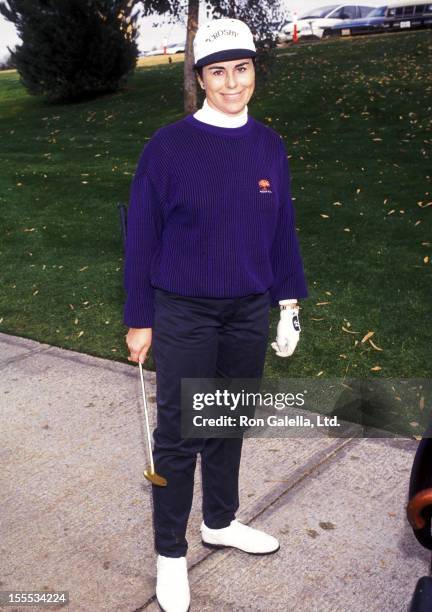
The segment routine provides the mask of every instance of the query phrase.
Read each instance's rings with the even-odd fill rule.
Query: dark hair
[[[194,68],[195,72],[195,73],[199,75],[202,80],[203,76],[203,70],[204,66],[200,66],[202,67]],[[251,57],[254,67],[256,67],[256,56],[252,57]]]

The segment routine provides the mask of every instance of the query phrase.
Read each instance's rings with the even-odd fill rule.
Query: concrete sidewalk
[[[158,610],[155,600],[155,558],[151,517],[151,486],[142,476],[146,461],[138,366],[113,362],[0,333],[1,467],[0,590],[69,590],[70,603],[65,609],[88,612]],[[278,537],[282,546],[276,555],[257,557],[232,549],[212,551],[202,546],[199,534],[201,495],[198,461],[194,502],[188,530],[190,579],[192,599],[191,611],[269,611],[323,612],[406,611],[418,577],[428,573],[429,554],[417,544],[404,516],[409,475],[417,441],[405,439],[333,439],[245,439],[242,463],[239,519]],[[155,373],[145,372],[153,420],[155,415]],[[27,605],[22,610],[42,609]]]

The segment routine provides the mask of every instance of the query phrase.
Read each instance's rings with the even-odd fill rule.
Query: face
[[[240,59],[213,63],[203,67],[203,78],[198,77],[201,87],[205,90],[208,103],[211,107],[225,114],[234,115],[240,114],[248,103],[253,93],[255,86],[255,69],[251,58]]]

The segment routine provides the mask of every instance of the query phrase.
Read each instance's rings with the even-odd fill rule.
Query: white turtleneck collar
[[[207,99],[205,97],[202,108],[195,112],[193,116],[198,120],[215,126],[232,128],[239,127],[246,124],[248,120],[248,107],[246,105],[241,114],[234,116],[229,115],[213,108],[208,103]]]

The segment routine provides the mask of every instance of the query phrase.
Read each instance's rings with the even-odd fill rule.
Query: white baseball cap
[[[218,61],[237,59],[256,56],[256,48],[254,42],[252,33],[248,26],[241,20],[230,18],[220,18],[202,24],[198,29],[193,42],[195,63],[193,68],[197,68]]]

